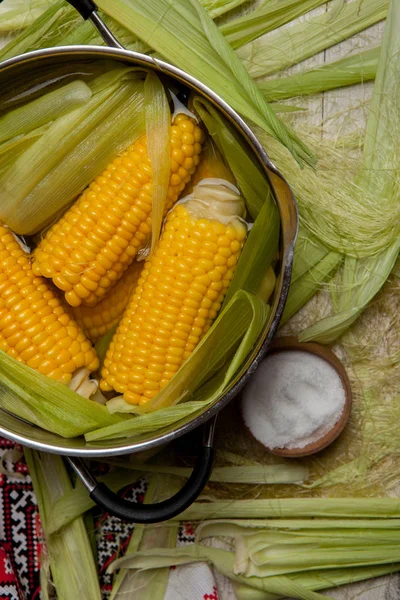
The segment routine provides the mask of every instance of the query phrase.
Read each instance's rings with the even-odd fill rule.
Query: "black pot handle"
[[[96,4],[91,0],[67,0],[71,6],[73,6],[81,15],[85,20],[89,19],[93,13],[97,10]]]
[[[90,20],[94,25],[105,42],[108,46],[123,49],[124,48],[118,41],[104,22],[99,16],[97,12],[97,5],[91,0],[67,0],[69,4],[75,8],[85,20]]]
[[[205,424],[203,444],[195,466],[189,478],[179,492],[169,499],[155,504],[143,504],[130,502],[120,497],[94,478],[81,458],[67,457],[70,464],[90,493],[91,498],[108,512],[121,519],[132,522],[146,524],[156,523],[168,520],[178,515],[191,505],[198,497],[207,483],[211,472],[213,461],[213,449],[212,444],[216,418]]]

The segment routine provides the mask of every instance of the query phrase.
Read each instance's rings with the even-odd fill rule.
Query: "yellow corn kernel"
[[[59,299],[44,278],[36,276],[32,269],[29,256],[24,251],[13,234],[7,227],[0,224],[0,254],[2,258],[0,265],[0,349],[21,362],[56,380],[69,383],[75,371],[85,366],[90,373],[99,367],[99,361],[94,350],[82,331],[64,309]],[[19,270],[15,272],[16,263]]]
[[[142,268],[144,263],[135,261],[125,272],[116,284],[111,288],[109,292],[96,306],[92,307],[81,305],[70,310],[73,317],[80,326],[88,338],[95,343],[115,325],[120,319],[128,302],[130,297],[138,282]]]
[[[232,220],[238,224],[236,229],[231,227],[231,221],[226,224],[221,223],[212,211],[213,218],[204,218],[204,202],[200,209],[202,218],[198,218],[193,200],[178,205],[168,214],[162,235],[154,253],[145,263],[138,284],[126,309],[111,343],[104,364],[100,386],[105,391],[113,390],[122,394],[127,403],[143,405],[156,395],[170,380],[206,333],[221,306],[227,289],[220,281],[233,276],[234,266],[222,265],[217,277],[213,276],[215,269],[214,261],[202,258],[202,250],[211,238],[215,244],[212,248],[216,256],[222,242],[223,248],[229,251],[229,261],[236,264],[243,246],[247,228],[235,215],[243,215],[243,202],[238,193],[226,192],[231,203],[227,207],[232,210]],[[226,245],[226,231],[228,227],[237,232],[238,245],[233,245],[234,238]],[[121,376],[121,363],[130,370],[128,378]],[[199,239],[197,253],[193,249],[193,239]],[[226,212],[220,211],[225,218]],[[232,193],[236,201],[232,202]],[[160,291],[164,295],[161,301]]]
[[[82,305],[94,306],[107,294],[109,289],[123,274],[133,261],[138,251],[145,246],[151,234],[152,207],[151,165],[147,151],[146,136],[132,145],[113,161],[99,177],[86,189],[78,200],[54,226],[50,228],[34,253],[34,273],[51,279],[64,292],[67,303],[74,307]],[[177,114],[171,128],[171,152],[173,158],[165,212],[171,208],[195,171],[200,159],[202,132],[191,117],[185,114]],[[191,149],[190,156],[184,150]]]

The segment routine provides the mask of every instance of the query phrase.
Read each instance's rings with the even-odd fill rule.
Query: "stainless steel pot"
[[[226,102],[205,85],[180,69],[157,59],[123,49],[96,12],[96,7],[91,0],[69,0],[85,19],[91,20],[109,47],[91,46],[73,46],[52,48],[28,53],[3,62],[0,66],[0,90],[7,91],[14,82],[26,78],[32,78],[42,70],[68,64],[109,59],[128,65],[142,66],[169,77],[211,101],[220,112],[234,127],[241,136],[268,179],[280,214],[281,224],[281,264],[270,317],[262,334],[226,392],[200,414],[193,418],[188,417],[175,426],[135,439],[108,441],[91,445],[83,439],[65,439],[34,426],[6,412],[1,415],[0,435],[37,450],[65,455],[89,491],[92,499],[117,516],[135,522],[148,523],[166,520],[180,513],[196,499],[207,482],[211,470],[213,455],[212,442],[217,413],[233,399],[243,387],[261,362],[276,331],[283,311],[288,292],[291,274],[294,244],[297,231],[297,213],[295,201],[288,185],[269,158],[263,147],[246,123]],[[122,499],[94,479],[82,458],[99,458],[139,452],[165,444],[199,427],[204,426],[204,439],[203,446],[191,476],[178,494],[166,501],[152,505],[133,504]]]

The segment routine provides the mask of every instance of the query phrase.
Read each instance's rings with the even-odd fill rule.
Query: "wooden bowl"
[[[342,382],[345,392],[345,404],[342,412],[338,420],[329,432],[325,434],[319,439],[300,448],[269,448],[265,446],[258,440],[261,445],[272,454],[283,457],[290,457],[297,458],[311,455],[322,450],[332,443],[340,434],[347,423],[350,415],[352,403],[352,394],[349,380],[343,365],[337,357],[328,347],[312,342],[300,343],[295,336],[285,336],[275,340],[271,346],[267,356],[280,352],[287,351],[297,351],[308,352],[321,358],[330,364],[337,372]],[[251,431],[246,427],[251,436]]]

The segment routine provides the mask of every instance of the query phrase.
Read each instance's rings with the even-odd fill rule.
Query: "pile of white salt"
[[[270,355],[262,362],[243,394],[242,405],[242,414],[246,425],[257,440],[268,448],[302,448],[309,444],[318,440],[331,430],[341,416],[345,404],[346,394],[340,376],[328,362],[310,352],[285,350]]]

